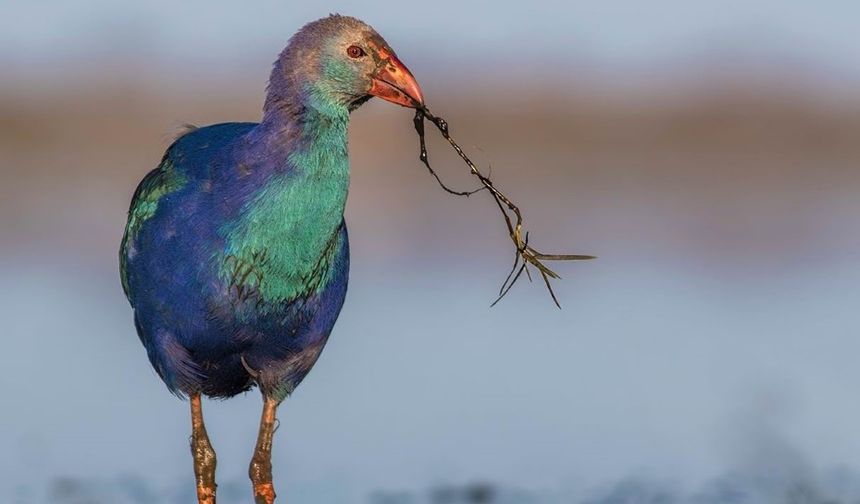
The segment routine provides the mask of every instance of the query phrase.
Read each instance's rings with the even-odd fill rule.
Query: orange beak
[[[369,94],[406,107],[417,108],[424,105],[423,94],[414,77],[405,65],[392,53],[380,49],[379,54],[383,59],[382,65],[371,78],[372,84]]]

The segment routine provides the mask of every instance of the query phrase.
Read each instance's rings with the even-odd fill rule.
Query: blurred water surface
[[[559,266],[559,312],[539,285],[521,282],[497,308],[487,308],[512,259],[504,228],[486,195],[457,200],[441,191],[419,164],[409,111],[373,101],[354,114],[351,130],[352,182],[347,212],[353,255],[350,295],[329,345],[311,375],[282,409],[275,453],[276,479],[284,495],[297,502],[403,504],[475,502],[690,503],[857,502],[860,461],[860,401],[856,401],[860,284],[860,101],[846,77],[853,68],[835,56],[823,67],[802,58],[743,59],[733,50],[655,64],[622,64],[602,52],[555,67],[538,62],[505,78],[505,67],[494,54],[440,69],[438,57],[408,43],[398,52],[419,77],[432,108],[448,120],[457,138],[525,210],[534,243],[547,250],[599,254],[596,262]],[[263,37],[223,68],[194,50],[162,60],[139,56],[145,41],[103,53],[85,49],[47,78],[17,55],[0,87],[0,309],[5,331],[0,390],[5,400],[0,431],[0,502],[189,503],[192,493],[186,406],[168,394],[147,363],[117,278],[117,249],[129,199],[138,180],[156,163],[180,124],[258,119],[268,62],[283,43]],[[245,471],[253,443],[260,398],[253,392],[226,402],[206,403],[207,422],[219,457],[220,499],[246,503]],[[457,186],[471,186],[466,170],[440,140],[433,139],[429,151],[439,172]],[[830,38],[783,46],[787,54],[805,54],[853,41],[835,20]],[[811,12],[809,34],[821,33],[820,9],[772,6],[779,24],[800,12]],[[3,35],[37,60],[51,59],[20,30]],[[480,47],[496,47],[508,37],[493,30],[472,34]],[[143,30],[165,25],[147,18],[129,23]],[[730,29],[712,43],[699,29],[703,48],[733,37]],[[607,24],[617,34],[626,24]],[[464,19],[477,19],[469,6]]]

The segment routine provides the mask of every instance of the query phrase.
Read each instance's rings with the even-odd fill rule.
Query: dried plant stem
[[[447,121],[431,113],[426,106],[421,105],[416,108],[416,113],[413,121],[420,140],[420,159],[444,190],[452,194],[467,197],[481,190],[487,190],[492,196],[504,218],[510,236],[516,248],[514,265],[500,288],[498,297],[491,305],[498,303],[510,290],[524,271],[531,280],[529,266],[536,268],[540,274],[556,306],[561,307],[551,285],[550,279],[559,279],[559,275],[545,265],[543,261],[555,261],[588,260],[596,258],[590,255],[558,254],[546,254],[539,252],[528,244],[528,232],[524,232],[522,211],[506,195],[496,188],[491,179],[482,173],[450,135]],[[434,124],[441,134],[470,169],[472,175],[480,181],[482,187],[471,191],[455,191],[446,186],[435,171],[430,166],[426,150],[424,124],[425,118]]]

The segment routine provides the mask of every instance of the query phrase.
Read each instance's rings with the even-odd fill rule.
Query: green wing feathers
[[[129,289],[127,273],[127,264],[129,256],[129,250],[143,224],[154,215],[161,199],[165,196],[182,188],[186,182],[186,177],[173,166],[168,154],[164,158],[159,166],[147,174],[140,183],[134,193],[128,213],[128,218],[121,244],[119,256],[120,262],[120,272],[123,289],[127,298],[129,294]]]

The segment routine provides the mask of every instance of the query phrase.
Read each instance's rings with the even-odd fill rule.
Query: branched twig
[[[504,218],[509,234],[516,247],[516,253],[513,267],[500,288],[499,296],[491,305],[498,303],[510,290],[524,271],[531,281],[529,266],[536,268],[540,274],[556,306],[561,307],[551,285],[550,279],[560,279],[559,275],[545,265],[543,261],[570,260],[588,260],[596,257],[588,255],[556,254],[546,254],[539,252],[528,244],[528,232],[523,231],[523,217],[521,211],[508,197],[495,187],[490,177],[483,174],[450,135],[447,122],[442,118],[431,113],[426,106],[416,103],[416,112],[413,122],[420,139],[420,158],[443,189],[452,194],[463,196],[468,196],[480,190],[487,190],[492,196]],[[425,118],[431,121],[470,169],[472,175],[478,178],[482,187],[473,191],[455,191],[444,185],[439,177],[429,164],[425,143],[423,122]]]

